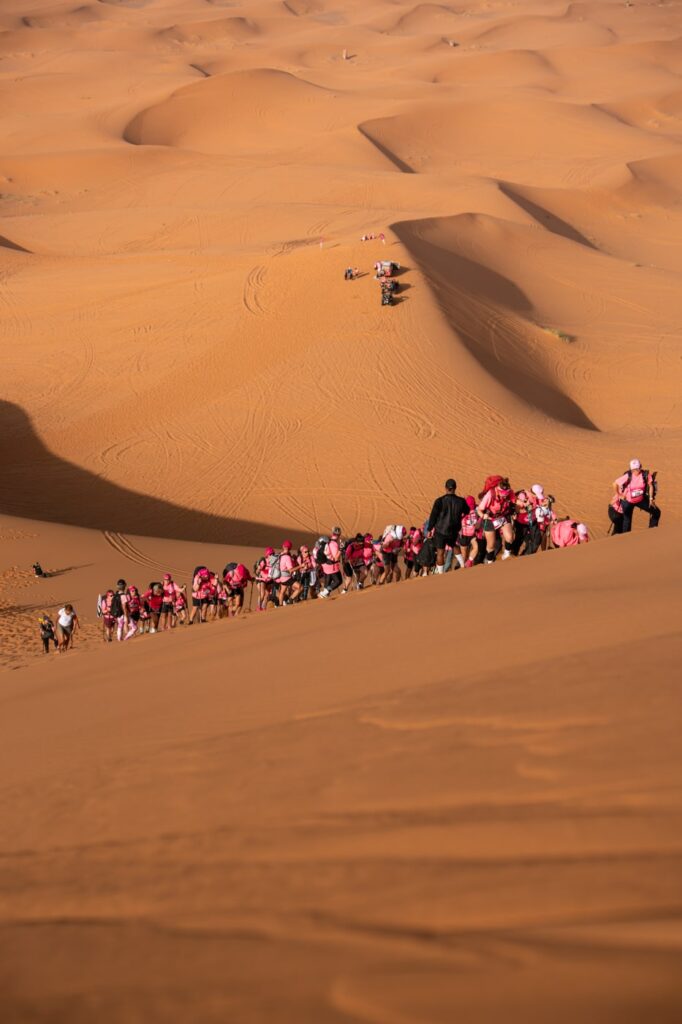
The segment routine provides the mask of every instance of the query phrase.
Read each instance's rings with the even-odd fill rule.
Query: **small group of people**
[[[79,629],[79,622],[77,614],[71,604],[66,604],[58,611],[56,624],[46,611],[38,619],[39,633],[44,653],[49,655],[52,645],[59,654],[64,652],[73,645],[74,632]]]
[[[388,525],[378,536],[362,531],[345,539],[339,526],[309,545],[283,541],[279,550],[268,546],[252,568],[230,561],[220,574],[201,564],[192,573],[191,598],[185,586],[177,583],[169,572],[142,591],[122,579],[98,596],[97,613],[102,621],[104,641],[126,641],[138,635],[169,631],[180,625],[192,625],[243,614],[248,590],[250,611],[255,592],[257,612],[289,606],[312,599],[326,600],[337,592],[342,594],[405,579],[457,570],[533,554],[546,549],[577,546],[590,541],[588,525],[570,517],[559,518],[554,511],[555,498],[538,483],[515,491],[506,476],[490,475],[477,495],[459,496],[454,478],[446,480],[443,494],[435,499],[429,516],[421,526]],[[634,510],[638,508],[649,515],[649,527],[657,527],[661,513],[656,504],[657,474],[643,468],[638,459],[632,459],[628,470],[614,481],[614,495],[608,510],[614,534],[630,532]],[[46,614],[39,620],[45,652],[53,642],[60,651],[68,647],[78,620],[70,604],[61,608],[55,629]]]

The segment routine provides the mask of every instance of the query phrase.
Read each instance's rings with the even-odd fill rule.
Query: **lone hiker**
[[[441,575],[445,570],[445,547],[456,548],[462,519],[470,510],[465,499],[456,494],[456,481],[450,477],[445,483],[445,494],[437,498],[434,502],[427,525],[427,532],[434,531],[436,546],[436,563],[435,572]],[[458,563],[463,566],[464,560],[460,554],[457,558]]]
[[[658,526],[661,514],[660,510],[655,503],[656,493],[656,473],[643,468],[639,459],[632,459],[626,472],[614,481],[614,498],[620,498],[622,517],[621,533],[627,533],[631,531],[632,523],[632,517],[635,507],[649,513],[649,528],[654,528]]]

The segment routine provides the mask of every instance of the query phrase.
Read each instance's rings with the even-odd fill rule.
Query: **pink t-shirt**
[[[633,471],[630,476],[630,480],[628,484],[628,473],[624,474],[618,478],[614,483],[622,490],[627,501],[635,504],[643,500],[643,498],[647,493],[647,486],[644,475],[642,471]]]
[[[332,538],[325,546],[325,552],[327,560],[322,565],[322,569],[325,574],[330,575],[339,571],[340,567],[340,550],[338,542]]]
[[[580,538],[575,527],[570,520],[564,520],[553,524],[551,528],[551,538],[556,547],[563,548],[561,547],[575,546],[580,544]]]
[[[284,551],[280,557],[279,563],[280,567],[280,576],[279,581],[280,583],[287,582],[290,580],[294,566],[294,562],[291,553]]]

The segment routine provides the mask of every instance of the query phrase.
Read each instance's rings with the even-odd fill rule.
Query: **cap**
[[[341,527],[336,525],[333,529],[332,534],[335,535],[341,535]]]
[[[126,587],[126,581],[123,579],[119,579],[117,582],[117,586],[120,587]]]
[[[543,487],[539,484],[534,484],[531,488],[532,493],[539,499],[544,499],[544,491]]]
[[[640,460],[636,459],[631,459],[629,466],[630,470],[641,470],[641,464]]]
[[[163,578],[166,579],[171,579],[171,574],[169,573],[165,573]]]
[[[282,548],[285,550],[290,550],[293,546],[291,541],[289,540],[285,540],[282,544]]]
[[[577,532],[579,536],[583,537],[587,537],[589,533],[588,528],[584,523],[579,523],[577,526]]]
[[[449,478],[444,485],[446,490],[456,490],[456,482],[453,478]]]
[[[270,556],[274,554],[275,553],[274,548],[270,547],[266,548],[265,553],[266,556]]]
[[[364,541],[368,543],[372,543],[373,541],[373,537],[371,533],[367,533],[364,537]]]
[[[476,501],[474,497],[470,495],[465,498],[466,502],[470,510],[474,510],[476,506]]]

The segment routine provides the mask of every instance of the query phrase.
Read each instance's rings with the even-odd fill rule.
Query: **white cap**
[[[635,458],[631,460],[629,466],[630,470],[635,471],[641,469],[641,461]]]
[[[534,484],[531,488],[532,493],[539,499],[544,499],[544,491],[542,485],[538,484]]]
[[[583,537],[587,537],[589,534],[588,527],[583,523],[579,523],[577,526],[577,532],[579,536]]]

